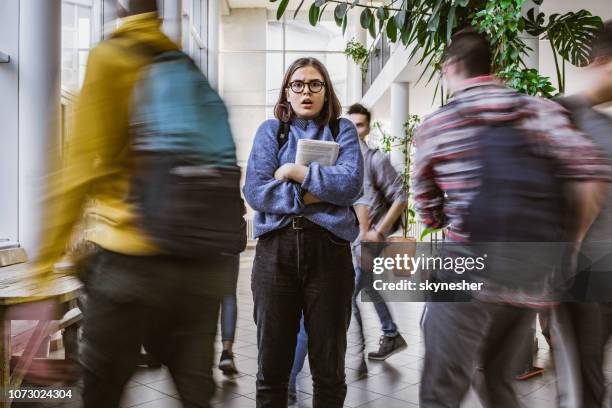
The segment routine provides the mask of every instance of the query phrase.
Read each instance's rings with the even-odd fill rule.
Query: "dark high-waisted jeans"
[[[257,327],[258,347],[257,408],[286,408],[288,382],[293,360],[302,310],[308,338],[309,359],[313,382],[314,395],[313,408],[342,408],[346,396],[345,365],[346,337],[351,315],[351,298],[354,286],[354,273],[349,242],[342,240],[322,228],[310,228],[296,231],[290,227],[266,234],[258,240],[252,276],[252,288],[254,300],[254,316]]]

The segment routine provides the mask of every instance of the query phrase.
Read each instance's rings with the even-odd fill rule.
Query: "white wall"
[[[236,142],[239,165],[245,166],[249,155],[255,130],[266,118],[265,102],[266,98],[266,54],[258,51],[266,50],[266,9],[238,9],[232,10],[230,16],[223,16],[221,20],[220,65],[220,92],[228,106],[233,134]]]
[[[0,64],[0,240],[8,238],[13,241],[17,241],[18,229],[18,98],[18,42],[19,0],[1,0],[0,5],[0,51],[10,55],[11,60],[10,64]]]

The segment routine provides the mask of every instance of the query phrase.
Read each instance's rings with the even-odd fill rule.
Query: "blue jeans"
[[[353,308],[353,314],[363,334],[363,328],[362,319],[357,300],[359,293],[363,290],[373,304],[377,313],[382,326],[383,333],[388,336],[395,336],[398,331],[390,312],[383,298],[378,291],[373,288],[373,277],[372,273],[364,273],[360,266],[361,262],[361,244],[357,242],[352,244],[353,263],[355,270],[355,289],[352,300]]]
[[[304,323],[304,319],[303,314],[300,323],[300,330],[297,338],[297,342],[296,347],[293,364],[290,376],[289,387],[289,391],[296,392],[296,382],[297,376],[303,368],[308,352],[308,336],[305,329]]]
[[[228,294],[223,296],[222,304],[221,309],[221,323],[222,341],[234,341],[235,337],[236,324],[237,320],[237,301],[235,293],[232,295]]]
[[[238,274],[239,274],[239,256],[233,256],[227,270],[225,277],[224,276],[225,282],[222,302],[221,307],[221,327],[222,341],[234,341],[236,328],[237,316],[237,299],[236,295]]]

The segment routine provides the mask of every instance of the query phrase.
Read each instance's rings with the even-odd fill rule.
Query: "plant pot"
[[[394,236],[388,237],[386,241],[388,244],[383,251],[383,257],[394,258],[399,254],[402,258],[406,255],[411,258],[416,256],[416,238],[413,237]],[[393,272],[395,276],[411,276],[412,272],[411,268],[409,269],[394,269]]]

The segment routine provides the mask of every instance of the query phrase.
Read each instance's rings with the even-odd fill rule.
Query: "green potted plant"
[[[373,124],[382,136],[380,143],[380,148],[383,152],[388,153],[395,149],[399,149],[402,155],[403,161],[400,173],[403,189],[408,197],[408,204],[404,211],[401,221],[402,236],[390,236],[387,240],[391,245],[386,246],[384,253],[386,257],[394,257],[398,254],[402,256],[405,254],[410,257],[414,257],[416,253],[416,245],[417,239],[414,235],[414,230],[417,223],[414,203],[411,197],[411,177],[414,141],[416,130],[420,122],[420,117],[417,115],[410,115],[403,125],[404,132],[402,136],[396,136],[387,134],[379,122]],[[410,276],[411,270],[394,270],[394,273],[398,276]]]
[[[344,54],[353,60],[360,67],[362,75],[362,80],[366,76],[368,69],[368,65],[369,53],[365,46],[353,38],[348,42],[344,51]]]

